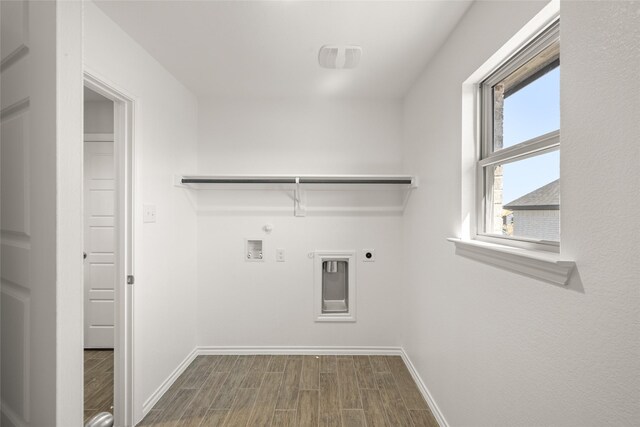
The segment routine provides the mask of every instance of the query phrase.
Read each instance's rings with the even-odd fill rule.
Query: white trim
[[[390,355],[402,355],[404,351],[401,347],[385,346],[198,346],[198,355],[224,355],[228,354],[237,355],[254,355],[258,354],[265,355]]]
[[[502,149],[486,156],[477,163],[481,167],[485,167],[500,164],[506,164],[515,161],[521,160],[550,151],[560,147],[560,131],[556,130],[545,134],[541,135],[513,146]]]
[[[117,277],[115,289],[115,307],[116,311],[114,332],[115,336],[114,349],[114,417],[116,425],[129,426],[135,425],[136,406],[134,388],[134,358],[135,346],[133,321],[134,294],[132,286],[127,284],[127,276],[134,274],[134,218],[135,184],[135,98],[111,82],[85,67],[82,81],[85,86],[111,100],[114,104],[114,132],[110,140],[114,141],[114,156],[116,160],[116,173],[117,195],[116,203],[117,221],[116,243],[118,252],[117,261]],[[97,134],[104,138],[108,138],[107,134]]]
[[[160,385],[143,404],[143,419],[171,386],[193,361],[200,353],[199,348],[197,347],[192,350],[178,366]]]
[[[440,427],[448,427],[448,424],[444,416],[418,372],[405,350],[402,348],[401,356],[408,370],[432,413]]]
[[[535,251],[473,240],[454,238],[446,239],[456,245],[456,254],[488,264],[557,285],[565,286],[568,281],[575,266],[575,262],[570,260],[561,260],[555,253]]]

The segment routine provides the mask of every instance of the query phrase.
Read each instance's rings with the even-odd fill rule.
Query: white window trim
[[[543,32],[558,19],[560,12],[560,0],[553,0],[543,9],[462,84],[462,128],[461,189],[462,193],[461,208],[461,227],[458,237],[447,239],[456,245],[456,253],[469,258],[551,283],[566,285],[576,263],[570,260],[563,260],[559,253],[541,251],[538,241],[529,242],[525,239],[517,240],[509,240],[508,245],[499,237],[478,236],[478,162],[480,158],[480,144],[481,138],[478,113],[480,105],[479,87],[483,81],[535,37]]]

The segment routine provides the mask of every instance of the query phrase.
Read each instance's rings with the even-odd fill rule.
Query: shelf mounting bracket
[[[306,209],[303,200],[303,193],[300,186],[300,177],[295,178],[296,183],[296,187],[294,191],[294,215],[297,217],[302,217],[306,216]]]

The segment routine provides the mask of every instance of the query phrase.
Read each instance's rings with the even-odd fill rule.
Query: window
[[[479,180],[478,234],[479,239],[496,240],[500,243],[554,251],[558,251],[560,230],[559,158],[560,142],[559,76],[560,72],[559,37],[559,22],[556,21],[488,77],[480,85],[481,106],[480,110],[481,144],[478,164]]]

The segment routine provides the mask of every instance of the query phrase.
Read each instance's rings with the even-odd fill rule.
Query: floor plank
[[[187,407],[180,420],[180,425],[187,427],[198,427],[205,418],[212,403],[218,393],[228,374],[226,373],[212,372],[194,398]]]
[[[198,356],[193,362],[191,366],[195,366],[195,368],[191,370],[190,374],[183,383],[181,388],[186,388],[197,389],[201,388],[204,383],[207,379],[210,373],[211,369],[210,359],[205,356]]]
[[[338,379],[340,404],[342,409],[362,409],[362,405],[360,397],[353,358],[344,358],[338,357],[337,363]]]
[[[152,409],[137,426],[138,427],[148,427],[153,426],[158,422],[159,422],[161,414],[162,414],[162,410],[158,410]]]
[[[296,425],[299,427],[318,427],[318,419],[319,403],[318,398],[319,390],[301,390],[299,394],[297,413],[297,421]]]
[[[250,427],[267,427],[271,425],[271,422],[277,401],[279,390],[283,380],[284,374],[277,372],[270,372],[265,374],[260,388],[258,394],[252,415],[248,424]]]
[[[213,369],[214,372],[230,372],[233,368],[239,356],[237,355],[222,355],[216,366]]]
[[[225,422],[225,427],[246,427],[250,417],[254,406],[258,390],[253,388],[240,388],[236,395],[230,411]]]
[[[410,410],[410,414],[415,426],[416,427],[440,427],[437,421],[430,411],[431,410]]]
[[[219,427],[223,426],[226,418],[230,410],[209,410],[199,427]]]
[[[230,409],[233,403],[237,391],[244,380],[249,368],[253,362],[254,356],[239,356],[224,382],[219,392],[212,403],[211,409]]]
[[[362,389],[361,393],[364,411],[367,427],[386,427],[388,424],[386,420],[385,410],[382,402],[382,398],[379,390],[375,389]]]
[[[320,360],[319,356],[304,356],[303,359],[300,387],[301,390],[306,390],[319,389],[319,376]]]
[[[274,410],[274,416],[272,422],[272,427],[294,427],[296,422],[296,410]]]
[[[391,372],[387,363],[385,359],[385,356],[379,356],[375,355],[377,356],[369,356],[370,361],[372,368],[374,372]]]
[[[366,426],[365,422],[364,411],[362,410],[344,409],[346,410],[342,410],[342,427],[364,427]]]
[[[271,358],[269,366],[267,370],[267,372],[277,372],[281,373],[284,372],[286,363],[287,357],[286,355],[273,355]]]
[[[301,373],[302,369],[302,358],[288,358],[285,369],[283,382],[280,389],[278,399],[276,406],[276,409],[284,409],[295,410],[297,406]]]
[[[403,361],[400,356],[388,356],[386,360],[392,373],[401,395],[407,408],[411,410],[429,410],[427,405]]]
[[[401,395],[398,390],[392,374],[390,373],[375,373],[378,386],[387,418],[388,422],[391,426],[412,426],[412,421],[409,412],[405,406]]]
[[[335,355],[324,355],[320,357],[321,362],[320,371],[322,373],[336,373],[337,371],[337,359]]]
[[[169,403],[162,413],[159,420],[161,423],[178,422],[181,418],[187,407],[198,391],[194,389],[180,389],[175,395],[174,399]]]
[[[377,387],[370,361],[368,356],[354,356],[354,362],[357,376],[358,384],[361,389],[376,389]]]
[[[320,376],[319,413],[319,427],[340,427],[342,424],[340,410],[337,373],[321,373]]]
[[[269,365],[271,357],[270,355],[256,355],[250,369],[241,386],[243,388],[259,388],[262,382],[263,377]]]

